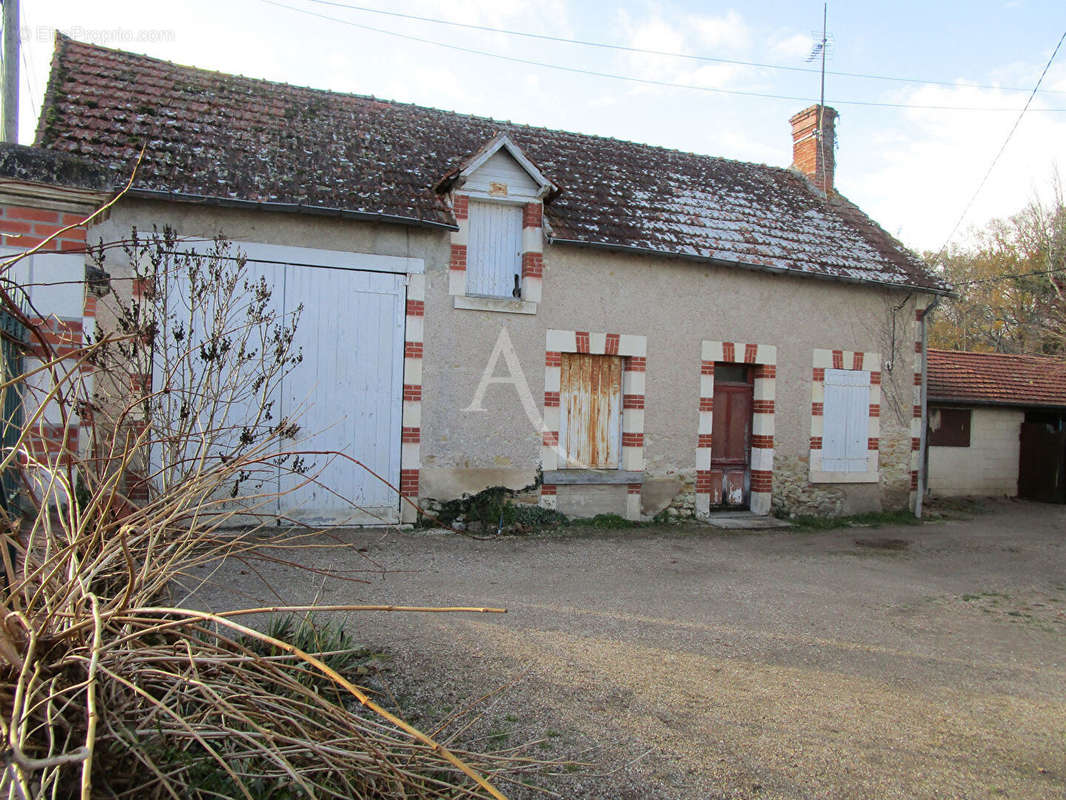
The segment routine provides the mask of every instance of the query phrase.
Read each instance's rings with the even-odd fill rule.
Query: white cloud
[[[898,227],[905,242],[921,249],[938,249],[973,196],[1017,117],[1017,112],[992,109],[1021,108],[1025,98],[1019,93],[964,87],[922,87],[903,94],[905,103],[980,108],[988,111],[962,111],[910,110],[900,119],[894,136],[882,131],[867,149],[866,179],[853,198],[894,232]],[[1039,191],[1049,186],[1055,166],[1066,166],[1066,118],[1060,113],[1043,110],[1053,106],[1039,96],[1027,112],[954,237],[957,242],[972,226],[983,226],[989,219],[1015,214]]]
[[[794,33],[792,34],[780,34],[772,38],[769,43],[769,50],[774,59],[787,61],[798,61],[806,58],[810,53],[814,44],[814,39],[810,34]]]

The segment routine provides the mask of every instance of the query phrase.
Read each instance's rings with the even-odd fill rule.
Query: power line
[[[321,19],[389,36],[431,45],[455,51],[494,58],[500,60],[565,72],[666,88],[675,88],[720,94],[807,103],[815,102],[811,98],[695,85],[647,78],[643,78],[550,63],[461,46],[379,28],[269,0],[261,0],[263,3]],[[1003,108],[952,106],[848,100],[835,100],[836,105],[924,110],[962,111],[973,112],[1014,112],[1015,108]],[[1042,109],[1053,112],[1065,112],[1064,108]]]
[[[639,54],[659,56],[705,62],[717,63],[805,73],[819,73],[818,69],[760,62],[641,48],[597,41],[576,39],[456,21],[367,7],[331,0],[306,0],[311,3],[355,11],[478,31],[502,34],[516,37]],[[1019,92],[1029,92],[1027,87],[1006,87],[987,84],[957,82],[855,72],[828,70],[826,74],[834,76],[914,84],[934,85],[955,88],[972,88]],[[1045,93],[1066,94],[1066,91],[1046,90]]]
[[[943,255],[951,239],[965,218],[980,193],[1005,150],[1029,107],[1066,37],[1065,31],[1060,38],[1026,102],[1015,121],[976,189],[964,208],[962,213],[954,225],[934,259],[933,264],[937,263]]]
[[[1021,278],[1062,273],[1066,273],[1066,268],[1055,268],[1057,269],[1041,270],[1023,273],[1007,273],[987,278],[969,280],[965,281],[951,282],[952,287],[961,287]]]

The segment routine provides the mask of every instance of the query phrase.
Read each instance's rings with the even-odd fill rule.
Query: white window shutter
[[[523,210],[521,206],[498,203],[471,201],[469,205],[467,264],[467,294],[510,298],[514,297],[515,277],[521,275],[521,259]]]
[[[822,469],[831,472],[865,472],[867,468],[869,417],[870,375],[869,371],[827,369],[825,373],[823,413]]]

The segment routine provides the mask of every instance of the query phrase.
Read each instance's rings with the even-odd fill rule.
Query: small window
[[[714,377],[715,383],[752,383],[752,371],[748,365],[742,364],[727,363],[718,362],[715,364]]]
[[[958,408],[931,408],[929,414],[929,446],[952,447],[970,447],[971,410]]]
[[[521,294],[521,259],[523,212],[522,206],[488,202],[470,201],[469,206],[469,232],[467,252],[467,263],[466,294],[493,297],[519,298]]]
[[[870,384],[870,371],[826,369],[824,384],[822,467],[823,471],[842,472],[866,472],[869,442]]]

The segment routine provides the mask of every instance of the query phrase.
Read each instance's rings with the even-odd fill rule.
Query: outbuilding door
[[[248,261],[249,278],[263,276],[274,289],[274,296],[288,314],[302,304],[303,309],[296,332],[295,346],[302,348],[303,359],[283,381],[275,417],[293,417],[301,428],[293,449],[341,453],[359,461],[393,485],[399,487],[402,419],[406,288],[405,275],[356,270]],[[393,523],[399,521],[399,498],[396,491],[353,462],[338,455],[307,455],[305,474],[279,473],[277,511],[281,519],[313,524],[364,524]]]
[[[750,460],[753,411],[753,371],[748,365],[716,364],[715,369],[711,464],[712,486],[711,505],[727,508],[743,508],[748,506],[750,498]]]
[[[1066,431],[1056,430],[1048,424],[1035,422],[1026,422],[1021,425],[1018,491],[1020,497],[1046,502],[1066,503]]]

